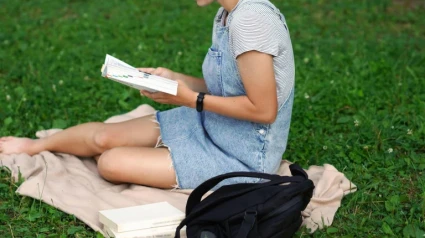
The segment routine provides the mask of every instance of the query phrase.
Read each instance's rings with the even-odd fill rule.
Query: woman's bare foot
[[[0,154],[14,154],[27,153],[25,154],[33,155],[38,153],[41,151],[36,149],[36,140],[31,139],[27,138],[9,137],[4,137],[0,138]]]

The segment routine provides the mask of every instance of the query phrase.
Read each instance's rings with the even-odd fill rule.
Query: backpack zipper
[[[297,196],[297,197],[291,200],[287,203],[282,206],[278,209],[273,211],[274,212],[269,213],[265,216],[261,218],[258,222],[260,222],[269,218],[279,213],[281,213],[287,210],[291,207],[298,203],[299,202],[303,200],[303,197],[301,196]]]

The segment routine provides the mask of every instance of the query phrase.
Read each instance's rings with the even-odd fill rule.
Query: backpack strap
[[[190,195],[187,202],[186,209],[186,217],[180,224],[176,230],[175,238],[180,238],[180,229],[193,219],[200,214],[206,209],[216,204],[229,199],[230,198],[261,188],[284,183],[298,182],[302,182],[309,178],[300,166],[296,164],[289,165],[289,167],[293,175],[292,177],[286,176],[282,176],[275,174],[269,174],[253,172],[234,172],[221,175],[212,178],[206,181],[197,187]],[[227,195],[205,204],[202,209],[192,212],[193,208],[200,203],[202,196],[223,180],[233,177],[252,177],[266,179],[270,180],[269,182],[261,183],[255,185],[250,187],[227,194]]]
[[[245,213],[244,219],[236,236],[236,238],[247,238],[253,228],[254,228],[256,220],[257,220],[257,211],[252,209],[248,209]]]
[[[293,177],[294,176],[301,176],[305,178],[306,179],[308,179],[308,176],[304,169],[303,169],[297,164],[292,164],[290,165],[289,166],[290,171]]]

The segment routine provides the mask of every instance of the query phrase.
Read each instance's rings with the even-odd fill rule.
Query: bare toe
[[[4,154],[15,154],[26,153],[30,155],[33,155],[39,152],[38,150],[34,149],[35,140],[34,140],[27,138],[7,137],[9,138],[3,139],[0,143],[0,152]]]
[[[15,137],[9,136],[5,137],[1,137],[0,140],[1,141],[8,141],[14,138]]]

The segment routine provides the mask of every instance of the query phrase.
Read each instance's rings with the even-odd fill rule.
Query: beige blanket
[[[19,172],[25,180],[17,190],[18,194],[38,199],[78,218],[96,231],[102,232],[102,226],[98,219],[98,210],[117,208],[166,201],[184,211],[187,199],[192,190],[164,190],[144,186],[128,184],[115,185],[104,180],[98,174],[95,161],[90,158],[78,158],[72,155],[46,152],[42,152],[34,156],[29,156],[25,154],[13,155],[0,155],[0,164],[10,169],[13,177],[17,180]],[[342,172],[338,172],[332,165],[326,164],[322,166],[311,166],[306,171],[316,186],[310,203],[303,213],[304,223],[313,232],[318,228],[331,225],[336,212],[344,195],[356,191],[356,186],[347,179]],[[154,109],[147,105],[143,105],[128,113],[108,118],[107,123],[121,121],[154,113]],[[284,175],[289,175],[289,161],[282,161],[279,174]],[[60,130],[50,130],[37,132],[36,136],[40,138],[50,135]]]

